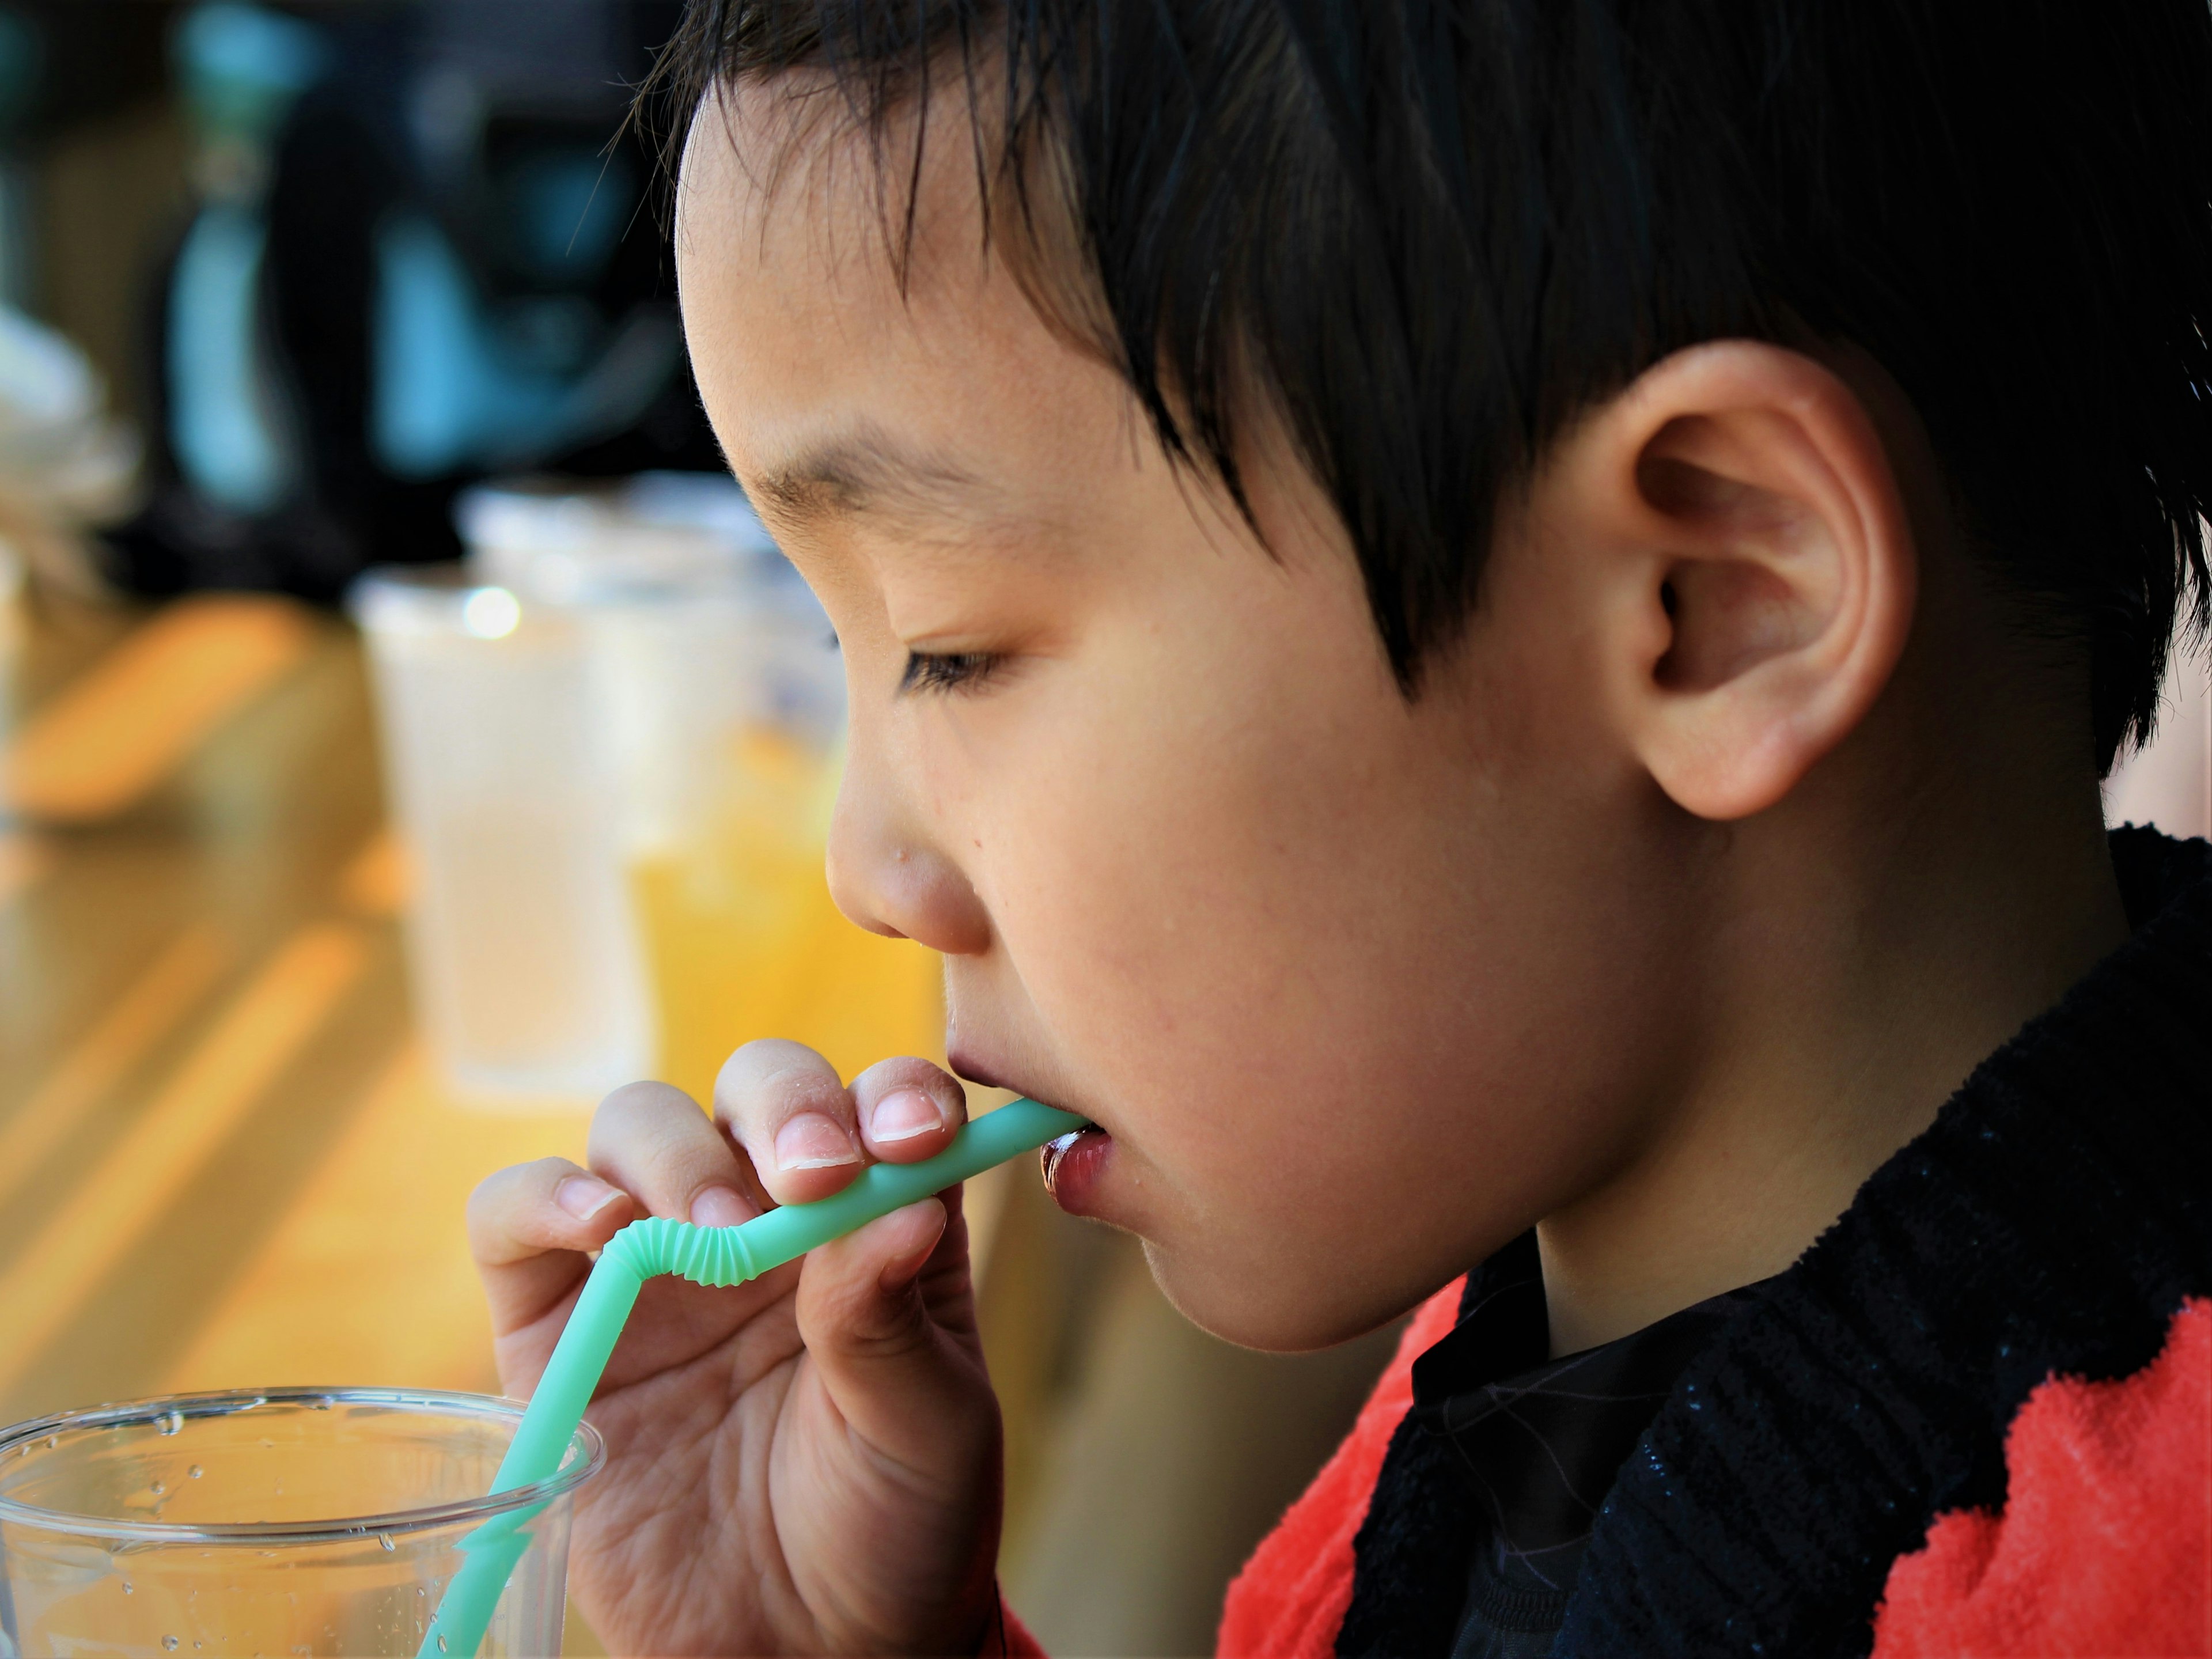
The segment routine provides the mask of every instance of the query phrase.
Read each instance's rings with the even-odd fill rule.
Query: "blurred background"
[[[596,1095],[631,1077],[661,1076],[703,1097],[729,1048],[769,1033],[817,1045],[848,1074],[888,1053],[940,1054],[939,975],[927,953],[846,925],[825,892],[822,846],[839,769],[843,686],[828,624],[720,469],[687,371],[646,151],[620,131],[629,92],[676,22],[674,0],[489,0],[181,5],[148,0],[0,0],[0,1420],[172,1390],[313,1382],[495,1389],[486,1326],[460,1232],[465,1194],[491,1169],[550,1152],[579,1157]],[[973,1193],[991,1363],[1009,1419],[1008,1593],[1057,1653],[1208,1653],[1224,1581],[1348,1424],[1391,1339],[1294,1360],[1250,1355],[1200,1336],[1164,1304],[1130,1242],[1064,1218],[1024,1163]],[[571,1651],[599,1650],[572,1618]]]
[[[658,0],[476,0],[188,6],[141,0],[0,0],[0,1420],[165,1390],[302,1383],[494,1389],[486,1327],[460,1237],[465,1195],[492,1168],[550,1152],[580,1157],[591,1101],[616,1082],[658,1075],[702,1096],[731,1047],[772,1033],[817,1045],[845,1071],[942,1042],[934,961],[843,923],[823,885],[822,844],[838,771],[843,691],[828,625],[720,470],[686,369],[646,153],[620,131],[627,96],[678,11]],[[1008,1594],[1056,1653],[1207,1653],[1224,1581],[1349,1423],[1393,1334],[1316,1357],[1263,1358],[1212,1342],[1165,1307],[1130,1242],[1062,1218],[1024,1165],[974,1192],[988,1339],[1009,1424]],[[2212,830],[2212,719],[2201,654],[2183,663],[2159,742],[2112,781],[2109,812],[2186,834]]]

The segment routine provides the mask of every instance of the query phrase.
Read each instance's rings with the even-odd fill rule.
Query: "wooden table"
[[[580,1146],[584,1120],[572,1105],[490,1117],[443,1098],[409,1034],[395,919],[396,860],[384,831],[364,675],[349,629],[277,599],[222,597],[185,601],[153,617],[46,603],[12,626],[5,790],[13,820],[0,847],[0,1411],[9,1419],[95,1401],[185,1389],[340,1382],[480,1389],[492,1386],[483,1313],[459,1241],[461,1206],[474,1180],[504,1160]]]
[[[20,602],[0,619],[0,720],[8,823],[0,831],[0,1420],[171,1390],[343,1382],[496,1391],[485,1316],[460,1235],[465,1198],[480,1176],[508,1161],[582,1149],[586,1114],[575,1102],[491,1115],[456,1103],[438,1087],[409,1028],[397,926],[400,864],[384,825],[370,712],[358,644],[344,624],[278,600],[224,596],[185,601],[158,613]],[[597,1652],[580,1620],[571,1620],[571,1652]]]

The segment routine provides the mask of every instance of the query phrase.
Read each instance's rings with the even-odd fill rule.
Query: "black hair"
[[[2041,632],[2065,641],[2086,665],[2097,765],[2148,733],[2178,616],[2212,606],[2203,516],[2212,499],[2212,24],[2206,0],[693,0],[647,92],[674,100],[671,140],[715,84],[822,69],[878,136],[892,109],[936,88],[975,90],[979,165],[1019,183],[1046,155],[1079,246],[1108,350],[1174,455],[1210,466],[1243,500],[1235,454],[1254,386],[1269,399],[1349,527],[1383,647],[1407,690],[1472,611],[1498,507],[1568,420],[1674,349],[1717,337],[1849,343],[1875,357],[1903,387],[1929,430],[1966,530]]]

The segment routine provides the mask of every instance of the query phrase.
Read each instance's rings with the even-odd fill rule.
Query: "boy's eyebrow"
[[[865,427],[801,445],[754,477],[753,493],[780,517],[800,520],[875,516],[899,519],[955,518],[970,521],[999,514],[998,492],[975,474],[944,456],[905,447],[877,428]]]

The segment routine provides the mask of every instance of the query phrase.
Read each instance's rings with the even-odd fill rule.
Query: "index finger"
[[[637,1212],[627,1194],[563,1158],[550,1158],[498,1171],[477,1185],[467,1204],[466,1222],[471,1247],[490,1306],[495,1334],[502,1336],[541,1317],[580,1285],[590,1264],[586,1252],[604,1247],[613,1232]]]

